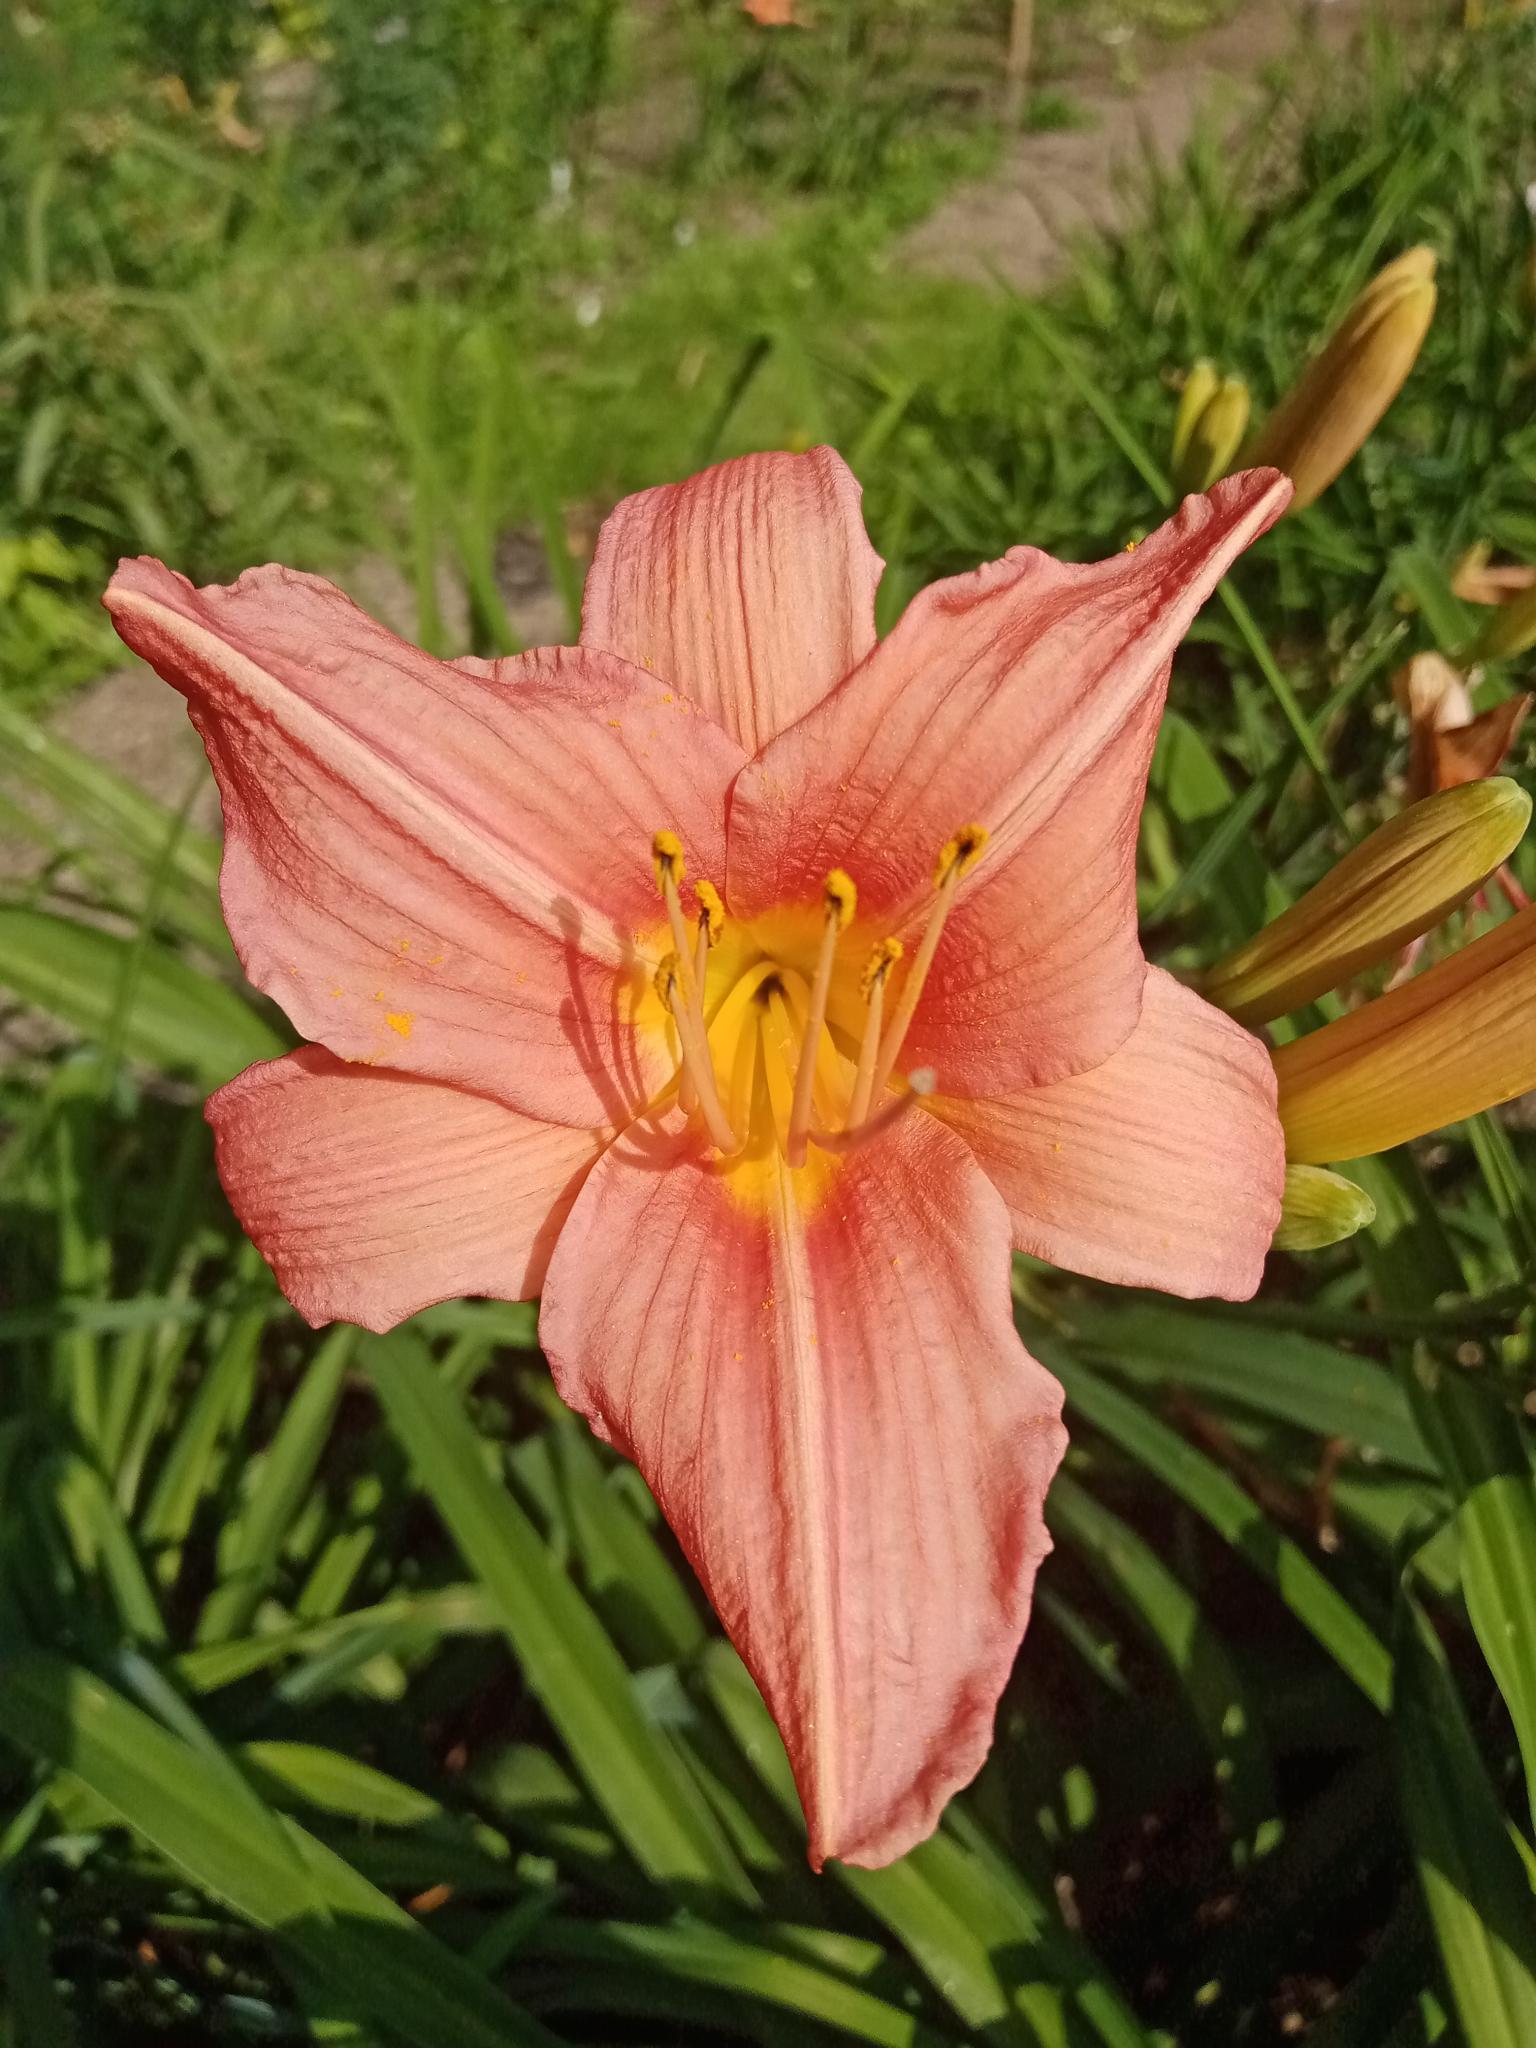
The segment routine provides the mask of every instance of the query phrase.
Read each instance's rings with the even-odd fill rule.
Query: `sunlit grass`
[[[1311,107],[1294,155],[1205,143],[1148,185],[1143,226],[1083,262],[1044,308],[907,272],[894,239],[900,149],[869,189],[774,191],[748,241],[710,182],[535,207],[515,277],[459,245],[416,256],[361,229],[339,184],[308,213],[288,207],[303,154],[223,152],[146,107],[116,113],[109,161],[75,119],[7,158],[0,571],[0,827],[27,819],[41,862],[0,901],[0,976],[34,1031],[0,1070],[0,1941],[10,2037],[31,2043],[239,2040],[1009,2043],[1204,2048],[1305,2039],[1329,2048],[1525,2048],[1536,2035],[1529,1782],[1536,1771],[1536,1509],[1525,1430],[1536,1205],[1524,1122],[1494,1117],[1352,1171],[1377,1202],[1369,1238],[1275,1267],[1249,1308],[1126,1296],[1019,1263],[1019,1327],[1067,1388],[1075,1448],[1050,1512],[1058,1545],[987,1769],[932,1842],[890,1872],[811,1874],[778,1740],[640,1485],[553,1398],[528,1308],[469,1302],[427,1312],[390,1341],[302,1328],[222,1204],[199,1097],[287,1040],[282,1019],[244,988],[217,916],[215,843],[38,728],[20,707],[101,660],[89,592],[111,552],[144,546],[205,577],[272,555],[334,568],[379,549],[404,565],[428,642],[504,648],[523,630],[496,553],[509,528],[534,538],[556,593],[575,594],[585,530],[613,495],[743,447],[837,440],[865,481],[892,614],[917,584],[1031,540],[1077,556],[1117,549],[1157,519],[1179,373],[1206,353],[1271,401],[1366,274],[1420,239],[1439,252],[1441,306],[1418,370],[1364,454],[1315,508],[1268,539],[1180,656],[1143,834],[1139,884],[1149,952],[1187,970],[1244,937],[1398,801],[1406,754],[1388,678],[1406,652],[1470,637],[1448,566],[1473,539],[1536,559],[1529,112],[1507,81],[1536,58],[1529,28],[1409,56],[1385,43]],[[1488,672],[1490,698],[1529,679],[1529,661]]]

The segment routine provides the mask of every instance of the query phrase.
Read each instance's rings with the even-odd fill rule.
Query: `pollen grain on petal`
[[[414,1021],[414,1012],[386,1012],[385,1022],[388,1027],[403,1039],[411,1038]]]
[[[969,873],[980,859],[990,837],[989,829],[979,824],[972,823],[960,827],[943,846],[937,859],[934,881],[936,887],[942,887],[953,878],[957,880]]]

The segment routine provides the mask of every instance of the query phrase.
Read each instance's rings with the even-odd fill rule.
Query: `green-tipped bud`
[[[1495,777],[1445,790],[1405,809],[1346,855],[1315,887],[1255,936],[1205,973],[1201,993],[1244,1025],[1255,1026],[1283,1016],[1392,954],[1439,922],[1468,897],[1497,869],[1519,842],[1531,814],[1531,798],[1510,778]]]
[[[1523,591],[1495,612],[1472,649],[1472,658],[1481,661],[1508,659],[1526,652],[1536,645],[1536,586]]]
[[[1273,1241],[1273,1249],[1291,1252],[1314,1251],[1346,1239],[1373,1222],[1376,1212],[1374,1201],[1367,1192],[1334,1171],[1318,1166],[1293,1164],[1286,1167],[1280,1222]]]
[[[1180,470],[1195,423],[1219,387],[1221,381],[1215,368],[1209,359],[1201,358],[1194,363],[1186,376],[1174,425],[1171,452],[1171,468],[1176,473]]]
[[[1259,431],[1245,460],[1253,466],[1275,466],[1291,477],[1295,488],[1291,510],[1313,503],[1354,456],[1401,389],[1417,357],[1435,308],[1435,255],[1428,247],[1419,245],[1386,266],[1357,297],[1338,328]]]
[[[1204,491],[1229,470],[1246,433],[1250,411],[1250,395],[1247,385],[1237,377],[1223,379],[1196,418],[1173,470],[1176,483],[1185,491]]]

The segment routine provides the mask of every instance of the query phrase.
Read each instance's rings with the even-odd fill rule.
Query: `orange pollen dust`
[[[989,834],[978,824],[959,827],[936,855],[931,909],[909,954],[900,938],[860,929],[857,883],[839,868],[826,875],[818,907],[791,906],[747,926],[732,922],[718,889],[706,879],[693,883],[691,916],[684,906],[685,854],[675,833],[657,832],[652,847],[657,885],[666,908],[669,946],[654,973],[653,989],[677,1064],[675,1104],[701,1123],[726,1170],[782,1159],[792,1170],[814,1165],[813,1150],[830,1160],[877,1136],[933,1089],[936,1077],[926,1070],[898,1073],[900,1057],[961,883],[982,856]]]

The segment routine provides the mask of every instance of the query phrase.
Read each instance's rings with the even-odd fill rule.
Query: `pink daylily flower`
[[[601,532],[577,647],[448,664],[405,645],[319,578],[270,567],[203,591],[150,560],[123,564],[106,598],[121,636],[187,698],[224,797],[223,909],[246,970],[311,1044],[239,1075],[209,1102],[222,1178],[239,1217],[302,1314],[384,1330],[427,1304],[468,1294],[542,1299],[540,1334],[562,1396],[640,1467],[781,1727],[807,1814],[811,1856],[879,1866],[929,1834],[947,1797],[979,1769],[1048,1545],[1041,1505],[1065,1444],[1059,1386],[1022,1348],[1010,1315],[1010,1247],[1110,1281],[1243,1299],[1254,1291],[1278,1217],[1284,1164],[1270,1059],[1257,1040],[1143,958],[1136,929],[1134,846],[1172,652],[1231,559],[1284,510],[1290,486],[1272,470],[1224,480],[1132,552],[1079,567],[1027,548],[921,592],[883,642],[873,624],[878,573],[852,476],[832,451],[751,456],[622,502]]]

